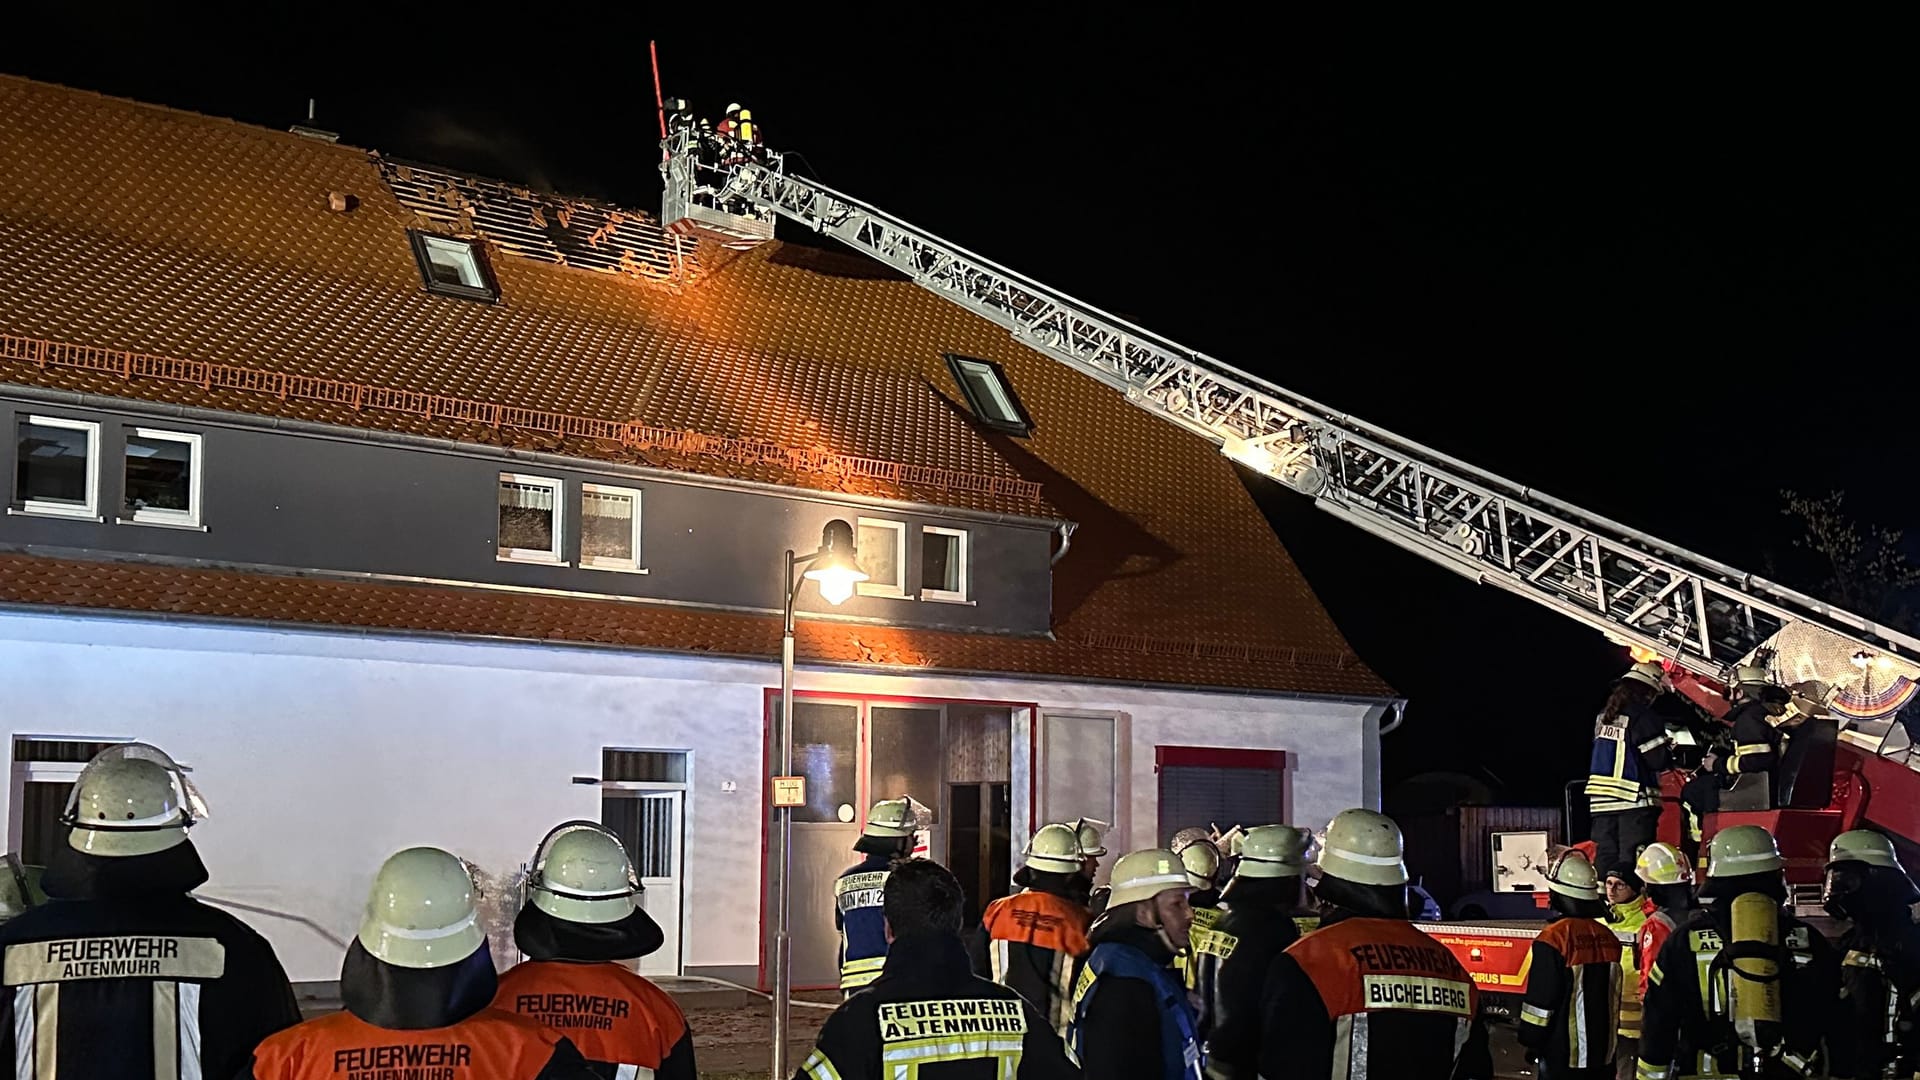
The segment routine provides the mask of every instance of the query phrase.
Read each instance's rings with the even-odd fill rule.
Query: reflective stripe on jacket
[[[1533,941],[1518,1034],[1522,1044],[1540,1053],[1544,1064],[1581,1070],[1613,1063],[1619,1018],[1621,944],[1611,930],[1594,920],[1564,916],[1547,925]]]
[[[888,951],[882,902],[884,888],[892,861],[888,855],[871,855],[838,877],[835,886],[835,922],[840,934],[840,990],[848,992],[864,987],[880,975]]]
[[[493,1006],[525,1016],[568,1037],[588,1060],[609,1066],[619,1075],[674,1080],[697,1080],[692,1038],[681,1009],[673,998],[643,977],[613,962],[579,963],[553,960],[523,962],[501,975]]]
[[[1448,950],[1403,919],[1353,917],[1324,925],[1289,946],[1274,973],[1278,995],[1268,1034],[1272,1046],[1263,1051],[1262,1075],[1274,1075],[1329,1076],[1343,1080],[1443,1080],[1490,1075],[1483,1030],[1477,1024],[1478,994],[1469,975]]]
[[[1016,991],[1042,1011],[1058,1036],[1065,1036],[1073,1016],[1073,992],[1076,963],[1090,951],[1086,935],[1089,916],[1085,907],[1059,895],[1031,889],[993,901],[982,916],[992,980]]]

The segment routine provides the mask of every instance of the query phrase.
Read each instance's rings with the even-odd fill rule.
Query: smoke
[[[398,130],[407,147],[403,156],[524,185],[540,192],[557,192],[551,160],[545,151],[514,130],[502,126],[486,131],[442,109],[423,109],[410,112]]]

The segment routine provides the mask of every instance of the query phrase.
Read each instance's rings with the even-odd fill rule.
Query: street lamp
[[[795,605],[803,581],[817,581],[823,599],[836,607],[854,594],[856,584],[869,578],[857,565],[854,529],[842,519],[833,519],[825,525],[819,550],[799,558],[791,548],[785,552],[783,585],[785,592],[781,671],[781,706],[778,722],[779,773],[781,777],[792,775],[793,676],[795,649]],[[774,807],[773,836],[770,846],[776,913],[773,957],[771,1077],[775,1080],[788,1080],[787,1047],[791,985],[790,916],[791,806]],[[810,564],[801,577],[794,574],[797,566]]]

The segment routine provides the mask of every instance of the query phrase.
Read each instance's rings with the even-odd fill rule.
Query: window
[[[201,455],[202,439],[200,435],[145,428],[129,428],[126,439],[122,520],[138,523],[198,527],[201,523]]]
[[[410,233],[426,287],[431,292],[463,298],[490,301],[498,300],[498,289],[478,245],[472,241],[419,232]]]
[[[581,566],[585,568],[642,572],[639,561],[640,555],[641,491],[588,483],[582,485],[581,516]]]
[[[965,603],[968,599],[968,577],[967,564],[968,534],[964,531],[928,526],[923,529],[921,572],[921,599]]]
[[[806,776],[807,806],[795,808],[792,816],[795,823],[851,822],[861,811],[855,807],[858,791],[859,708],[849,704],[795,701],[792,742],[794,774]],[[772,704],[777,716],[779,703],[777,699]]]
[[[1030,434],[1033,424],[1012,389],[1002,368],[994,362],[947,353],[949,366],[973,413],[989,427],[1022,437]]]
[[[933,823],[939,822],[942,787],[942,755],[936,751],[943,745],[942,711],[939,706],[911,707],[872,705],[869,712],[869,773],[870,803],[909,795],[933,810]]]
[[[1176,831],[1193,826],[1214,826],[1224,832],[1236,825],[1246,828],[1289,819],[1286,785],[1287,759],[1286,752],[1205,747],[1156,746],[1155,763],[1159,776],[1158,837],[1164,847]]]
[[[857,562],[860,569],[869,575],[869,580],[857,584],[859,595],[894,597],[905,597],[904,569],[906,562],[906,528],[903,522],[862,517],[857,520]]]
[[[557,479],[502,473],[499,478],[497,558],[504,560],[556,563],[562,562],[562,524],[559,510],[564,483]]]
[[[98,471],[95,465],[99,431],[98,423],[42,416],[27,416],[19,419],[16,442],[17,460],[14,504],[25,513],[97,518]]]

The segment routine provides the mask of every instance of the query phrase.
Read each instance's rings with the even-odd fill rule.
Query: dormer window
[[[412,242],[426,288],[432,293],[491,302],[498,300],[498,290],[479,245],[473,241],[420,232],[412,232]]]
[[[949,366],[972,412],[989,428],[1022,437],[1029,435],[1034,425],[1015,395],[1003,369],[992,361],[951,354],[946,354]]]

